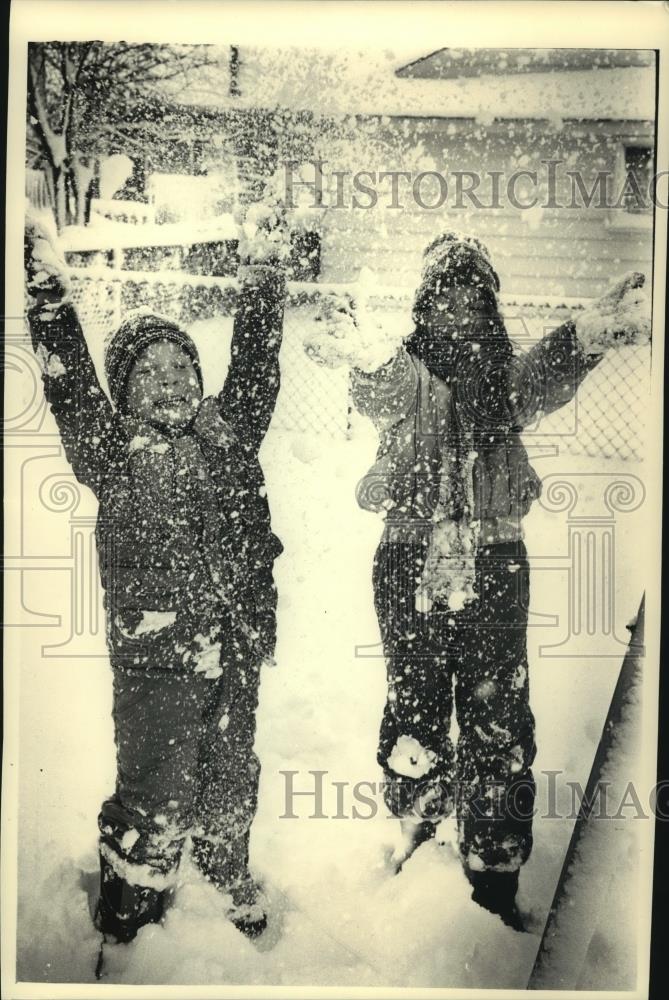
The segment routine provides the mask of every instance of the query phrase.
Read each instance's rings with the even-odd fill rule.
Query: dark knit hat
[[[177,344],[189,355],[197,376],[201,392],[203,388],[203,380],[197,348],[191,337],[173,321],[155,314],[141,312],[129,316],[121,325],[108,345],[105,354],[105,371],[112,400],[121,412],[125,410],[127,385],[131,370],[139,354],[151,343],[161,340],[169,340]]]
[[[419,323],[424,310],[428,305],[438,286],[447,287],[458,285],[478,286],[486,289],[494,296],[500,289],[499,277],[493,267],[489,253],[485,245],[474,237],[447,231],[432,241],[424,251],[420,283],[414,299],[413,316],[415,322]]]

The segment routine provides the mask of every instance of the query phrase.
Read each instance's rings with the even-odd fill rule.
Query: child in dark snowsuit
[[[376,462],[358,486],[358,501],[364,509],[385,513],[385,527],[372,569],[374,597],[388,670],[388,697],[381,725],[378,760],[384,771],[386,800],[391,811],[403,821],[405,847],[397,868],[417,845],[434,834],[435,824],[457,807],[459,851],[476,900],[518,929],[522,926],[515,902],[519,869],[530,855],[535,788],[531,768],[536,753],[534,717],[530,708],[526,635],[529,595],[529,570],[521,523],[542,488],[519,435],[540,413],[549,414],[572,398],[585,375],[598,363],[606,346],[619,336],[629,342],[647,335],[647,324],[636,325],[643,274],[628,277],[575,324],[570,322],[546,336],[523,357],[515,356],[496,303],[500,281],[480,241],[447,232],[428,246],[412,314],[417,327],[398,350],[353,320],[350,305],[325,308],[321,328],[305,347],[315,360],[325,364],[350,363],[354,405],[373,420],[381,436]],[[449,739],[453,702],[459,729],[457,749]]]
[[[99,818],[101,879],[96,923],[107,939],[130,941],[143,924],[161,919],[167,889],[173,883],[186,836],[192,836],[192,857],[206,877],[230,898],[228,917],[250,937],[262,931],[266,920],[261,892],[248,869],[249,830],[256,808],[260,764],[253,750],[260,665],[273,657],[276,629],[276,592],[271,571],[283,547],[270,528],[270,514],[258,452],[272,416],[280,382],[279,357],[286,285],[277,260],[240,269],[241,290],[234,325],[229,370],[219,395],[203,399],[202,373],[195,344],[179,325],[151,313],[127,318],[108,345],[104,364],[113,406],[101,388],[75,310],[68,301],[65,276],[46,234],[33,227],[27,233],[26,258],[32,342],[42,365],[45,394],[60,429],[65,451],[78,480],[92,489],[100,504],[96,532],[107,625],[107,639],[113,674],[113,710],[118,762],[116,793],[103,803]]]

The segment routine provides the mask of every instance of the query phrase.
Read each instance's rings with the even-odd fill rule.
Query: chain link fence
[[[646,414],[650,388],[650,346],[612,349],[582,384],[574,400],[549,417],[543,417],[531,431],[532,445],[551,446],[567,453],[636,461],[643,460]],[[142,306],[163,314],[192,329],[215,319],[229,339],[237,294],[236,279],[193,276],[177,272],[132,272],[103,268],[71,269],[73,296],[95,360],[101,360],[106,338],[116,329],[128,311]],[[282,386],[273,423],[274,428],[340,437],[352,434],[347,372],[344,368],[333,370],[317,367],[306,357],[302,345],[313,316],[314,305],[323,290],[331,291],[334,286],[290,282],[281,358]],[[541,336],[567,319],[583,304],[501,300],[510,336],[519,347],[526,350]],[[397,328],[410,316],[409,293],[404,289],[392,295],[380,291],[369,303],[381,321]]]
[[[595,370],[589,374],[578,390],[575,400],[548,417],[543,417],[535,438],[541,442],[557,445],[560,450],[572,454],[640,461],[644,458],[646,427],[645,417],[650,396],[650,350],[648,346],[624,346],[608,352]]]

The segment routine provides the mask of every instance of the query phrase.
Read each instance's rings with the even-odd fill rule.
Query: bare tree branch
[[[70,216],[70,195],[77,204],[76,219],[80,222],[82,198],[87,198],[96,157],[110,151],[142,152],[147,143],[164,139],[166,131],[174,132],[177,142],[185,130],[196,128],[196,117],[177,104],[179,93],[197,71],[217,63],[216,50],[209,46],[176,46],[119,42],[110,44],[94,40],[83,42],[48,42],[31,44],[29,55],[29,78],[28,97],[29,127],[34,141],[30,151],[31,159],[40,158],[44,163],[50,188],[58,193],[62,226]]]

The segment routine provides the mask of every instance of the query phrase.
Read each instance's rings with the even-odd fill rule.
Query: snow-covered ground
[[[520,903],[536,933],[518,934],[471,902],[454,846],[454,821],[443,822],[438,841],[424,844],[395,878],[383,863],[399,832],[377,794],[374,818],[352,818],[352,784],[381,781],[375,759],[377,732],[385,696],[385,669],[372,602],[371,565],[382,522],[355,506],[355,484],[371,463],[376,442],[370,425],[357,419],[351,441],[271,428],[262,450],[275,529],[286,549],[275,567],[280,597],[277,666],[264,671],[258,717],[257,750],[263,765],[259,808],[252,835],[252,863],[266,885],[273,908],[268,931],[258,944],[251,944],[223,918],[223,901],[186,860],[182,867],[181,883],[163,926],[147,926],[133,944],[108,950],[108,984],[245,984],[523,989],[527,984],[573,825],[571,820],[537,819],[534,853],[521,876]],[[97,880],[96,817],[100,802],[113,787],[115,767],[111,715],[111,678],[101,638],[97,658],[43,659],[39,647],[51,638],[43,628],[26,629],[21,668],[18,971],[20,981],[92,983],[99,940],[89,920]],[[526,523],[528,551],[537,561],[532,577],[532,611],[560,620],[535,618],[529,633],[533,709],[537,718],[539,810],[546,804],[547,787],[542,771],[558,771],[585,786],[619,669],[620,659],[539,655],[539,646],[555,644],[566,634],[568,529],[566,512],[551,513],[536,503]],[[634,512],[616,514],[616,634],[626,639],[625,623],[636,613],[644,584],[640,544],[644,505]],[[541,475],[585,473],[644,475],[638,464],[570,457],[539,458],[534,464]],[[221,346],[211,323],[194,327],[210,392],[218,388]],[[313,771],[324,772],[324,818],[312,818],[314,798],[294,798],[295,819],[284,818],[286,771],[293,771],[295,791],[314,789]],[[633,958],[625,953],[607,959],[612,986],[629,987]],[[585,502],[585,513],[601,507],[593,489]],[[67,551],[69,534],[62,520],[59,551]],[[343,782],[343,807],[338,810],[336,782]],[[67,473],[66,463],[58,458],[48,468]]]

